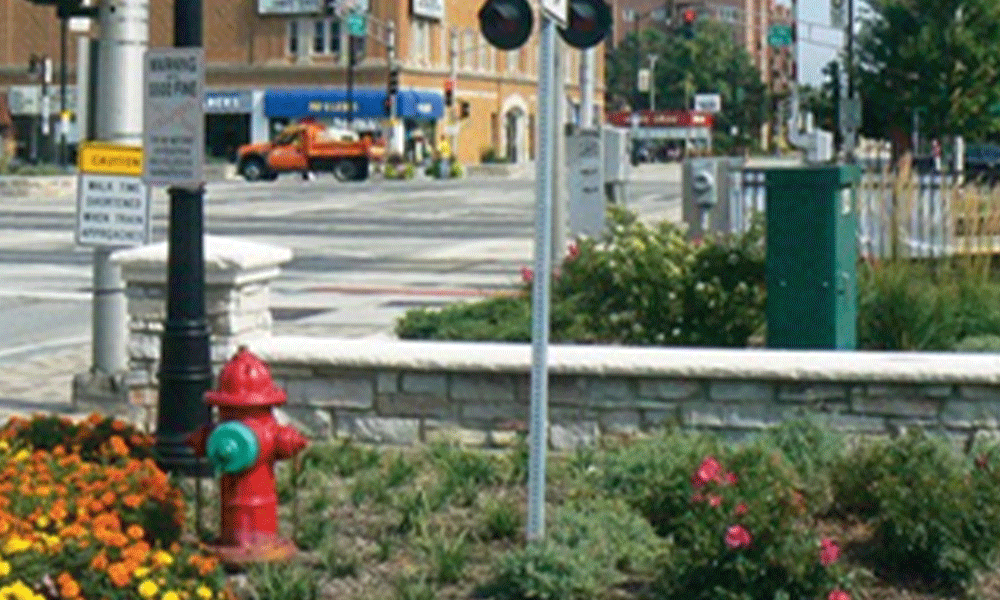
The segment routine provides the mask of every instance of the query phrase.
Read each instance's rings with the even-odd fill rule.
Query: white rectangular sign
[[[541,8],[544,14],[555,21],[559,25],[564,27],[568,24],[569,0],[541,0]]]
[[[437,20],[443,20],[445,11],[444,4],[444,0],[412,0],[412,15]]]
[[[601,132],[594,129],[577,131],[569,137],[567,147],[570,232],[575,235],[582,233],[595,238],[603,233],[605,226],[605,203]]]
[[[146,50],[144,64],[145,77],[144,98],[144,167],[143,180],[149,185],[198,186],[204,182],[204,52],[202,48],[157,48]]]
[[[721,111],[721,95],[717,93],[705,93],[703,94],[695,94],[694,99],[694,111],[717,113]]]
[[[80,173],[78,177],[77,204],[76,243],[85,246],[110,247],[128,247],[147,244],[151,236],[149,188],[139,177],[133,176]]]

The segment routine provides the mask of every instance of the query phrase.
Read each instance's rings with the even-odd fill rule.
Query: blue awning
[[[347,94],[345,89],[268,89],[264,95],[264,115],[269,118],[334,117],[343,118],[347,116]],[[444,113],[443,95],[437,93],[407,90],[400,90],[397,97],[397,115],[402,118],[434,120],[442,118]],[[354,118],[385,118],[385,102],[387,94],[385,90],[353,90]]]

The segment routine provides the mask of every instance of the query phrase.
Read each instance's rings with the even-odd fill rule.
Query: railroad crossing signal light
[[[610,31],[612,22],[611,10],[604,0],[569,0],[568,21],[566,28],[559,28],[560,36],[571,46],[581,49],[589,48],[598,44],[607,36]]]
[[[492,46],[504,50],[513,50],[518,48],[526,42],[533,28],[534,18],[532,10],[528,0],[487,0],[479,10],[478,15],[481,33]]]

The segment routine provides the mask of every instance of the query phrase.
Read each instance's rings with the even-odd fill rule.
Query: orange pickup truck
[[[237,170],[247,181],[274,180],[282,172],[332,172],[338,181],[355,181],[368,179],[370,163],[383,161],[385,148],[366,137],[360,138],[354,131],[331,129],[319,123],[309,122],[289,126],[272,141],[241,146],[238,150]]]

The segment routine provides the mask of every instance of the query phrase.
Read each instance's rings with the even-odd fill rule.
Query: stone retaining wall
[[[628,435],[673,423],[738,437],[808,413],[827,419],[831,427],[860,434],[890,434],[911,424],[941,430],[962,444],[981,432],[1000,428],[1000,361],[990,355],[955,354],[638,348],[595,346],[552,346],[550,350],[549,422],[551,446],[561,449],[591,443],[601,434]],[[315,436],[347,435],[369,442],[408,443],[443,438],[487,446],[526,428],[530,403],[530,349],[529,345],[355,340],[275,337],[251,342],[249,347],[270,365],[277,383],[288,391],[289,401],[282,413]]]

